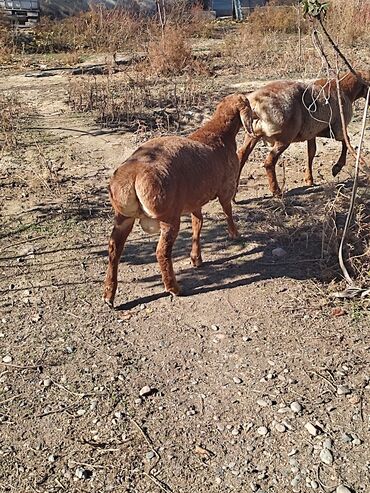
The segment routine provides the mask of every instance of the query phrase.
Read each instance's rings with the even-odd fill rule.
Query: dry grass
[[[30,108],[18,99],[16,95],[12,93],[4,93],[0,95],[0,156],[6,151],[13,149],[19,144],[22,131],[22,126],[31,113]]]
[[[328,30],[333,34],[333,38],[337,40],[340,45],[347,46],[352,46],[356,43],[366,43],[370,42],[370,4],[368,0],[332,0],[330,3],[330,9],[328,14],[327,23]]]
[[[192,117],[190,111],[205,103],[207,90],[197,81],[189,77],[180,82],[169,83],[165,80],[147,77],[142,73],[135,73],[131,76],[123,75],[113,76],[109,75],[95,78],[87,77],[74,78],[70,80],[68,90],[68,99],[70,107],[75,111],[82,112],[93,112],[97,121],[104,126],[112,127],[119,126],[146,133],[156,131],[170,132],[177,131]]]
[[[160,35],[152,38],[149,42],[148,47],[148,61],[149,69],[152,74],[158,74],[166,76],[171,75],[178,75],[186,71],[192,71],[201,69],[201,67],[193,66],[194,59],[193,59],[191,46],[185,32],[180,29],[172,27],[167,27],[163,36]]]
[[[349,206],[351,192],[350,187],[341,186],[338,190],[335,184],[324,186],[318,194],[310,194],[304,195],[299,198],[286,196],[283,200],[271,199],[270,203],[264,205],[263,210],[257,208],[252,214],[252,218],[257,214],[263,232],[270,232],[271,236],[279,239],[279,244],[284,246],[291,250],[307,251],[311,258],[321,259],[320,263],[323,280],[333,278],[333,272],[339,280],[342,277],[338,260],[338,251]],[[351,275],[358,285],[367,286],[370,278],[370,191],[366,185],[359,188],[356,208],[346,238],[344,253],[345,262]]]
[[[346,238],[344,253],[344,258],[351,275],[359,284],[364,285],[368,284],[370,279],[370,210],[369,205],[370,193],[367,188],[361,188],[358,193],[357,203]],[[350,190],[341,187],[337,192],[335,198],[327,201],[324,209],[325,213],[322,222],[322,255],[323,259],[336,258],[341,240],[346,217],[350,202]]]

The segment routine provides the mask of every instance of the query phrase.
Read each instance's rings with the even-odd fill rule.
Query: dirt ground
[[[261,144],[245,168],[235,210],[243,241],[229,242],[221,209],[217,202],[207,204],[202,238],[204,267],[194,270],[189,262],[191,232],[189,219],[185,217],[174,253],[176,273],[188,296],[173,299],[164,295],[155,256],[156,236],[149,237],[136,226],[128,241],[120,267],[116,311],[102,304],[102,285],[107,264],[107,244],[113,221],[106,188],[111,173],[140,143],[136,134],[100,129],[91,116],[72,113],[66,102],[67,75],[44,78],[26,78],[20,73],[0,77],[0,90],[13,90],[38,109],[24,142],[12,154],[4,156],[1,164],[0,321],[0,491],[8,492],[200,492],[334,492],[340,484],[357,493],[370,492],[370,431],[369,312],[367,302],[334,300],[329,293],[338,289],[338,270],[323,266],[320,228],[308,227],[306,231],[293,221],[298,210],[309,222],[311,206],[334,200],[339,182],[350,187],[354,159],[335,180],[329,172],[340,151],[336,142],[321,140],[314,168],[317,186],[309,190],[303,187],[305,144],[292,145],[283,158],[288,193],[284,202],[270,197],[262,165],[267,148]],[[251,89],[262,83],[236,76],[219,79],[220,93]],[[362,103],[358,105],[350,131],[353,137],[359,133]],[[281,247],[288,253],[280,259],[271,254],[274,248]],[[280,183],[284,168],[278,168]],[[364,146],[370,150],[368,137]]]

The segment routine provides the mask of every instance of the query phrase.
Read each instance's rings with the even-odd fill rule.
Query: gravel
[[[328,465],[332,465],[334,461],[334,458],[332,453],[329,449],[323,448],[320,453],[320,459],[324,464]]]
[[[272,255],[279,258],[282,257],[283,257],[288,253],[282,248],[279,247],[272,250]]]
[[[239,384],[243,383],[242,382],[242,379],[238,377],[234,376],[236,377],[233,377],[233,379],[234,383]]]
[[[142,387],[139,392],[139,395],[142,397],[148,396],[152,391],[151,387],[147,385],[143,387]]]
[[[342,484],[343,485],[339,485],[336,489],[336,493],[352,493],[350,489],[344,485]]]
[[[300,413],[302,411],[302,407],[300,403],[295,401],[290,404],[290,406],[291,410],[295,413]]]
[[[344,385],[341,385],[337,387],[337,394],[340,395],[346,395],[351,393],[351,391],[348,387]]]
[[[319,433],[319,429],[311,423],[309,422],[308,421],[305,425],[305,429],[313,436],[317,436]]]
[[[266,427],[262,426],[257,429],[257,433],[262,436],[264,436],[268,434],[268,429]]]
[[[92,477],[93,472],[89,470],[82,467],[78,467],[75,471],[75,476],[80,479],[82,480],[86,480]]]

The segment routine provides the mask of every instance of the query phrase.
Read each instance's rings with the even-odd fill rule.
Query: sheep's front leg
[[[192,212],[192,234],[193,232],[192,239],[192,247],[190,256],[191,258],[191,262],[194,267],[200,267],[202,264],[200,237],[201,230],[203,223],[203,216],[201,210]]]
[[[227,199],[222,199],[224,198],[219,197],[219,200],[221,205],[224,212],[227,217],[228,230],[229,238],[231,239],[235,239],[239,237],[239,233],[237,228],[234,222],[232,211],[231,198]]]
[[[274,146],[268,155],[265,161],[264,167],[265,167],[269,185],[270,190],[274,196],[281,196],[281,191],[277,182],[275,166],[280,156],[289,146],[289,144],[284,144],[279,142],[275,142]]]
[[[342,149],[341,154],[336,164],[333,166],[332,171],[332,175],[335,177],[342,169],[346,162],[347,150],[347,146],[344,140],[342,140]]]
[[[312,169],[313,160],[315,156],[316,152],[316,139],[314,138],[307,141],[308,161],[308,162],[305,173],[305,183],[309,186],[313,186],[314,182],[313,178]]]
[[[180,289],[177,283],[173,268],[172,259],[172,253],[173,245],[177,237],[180,225],[180,218],[177,218],[170,222],[166,222],[160,221],[160,228],[161,232],[156,251],[157,260],[159,264],[165,289],[168,292],[174,295],[180,295]]]
[[[115,217],[115,224],[109,241],[108,250],[109,261],[105,279],[104,290],[104,301],[112,308],[117,286],[118,266],[124,245],[133,227],[135,219],[122,216],[118,214]]]

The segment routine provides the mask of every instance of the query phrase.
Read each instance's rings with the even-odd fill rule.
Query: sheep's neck
[[[234,145],[236,147],[235,139],[241,125],[240,120],[239,113],[231,115],[219,115],[216,113],[205,125],[188,136],[192,139],[212,146]]]
[[[341,81],[340,84],[341,89],[347,96],[351,101],[352,103],[358,99],[362,96],[362,84],[356,77],[351,74],[350,75]]]

